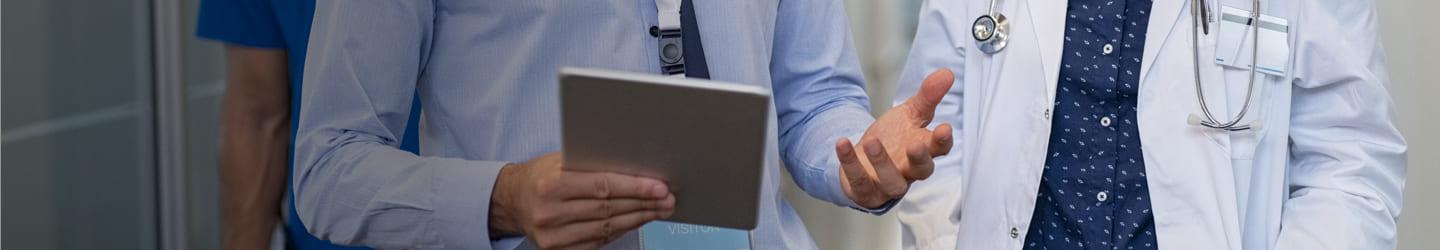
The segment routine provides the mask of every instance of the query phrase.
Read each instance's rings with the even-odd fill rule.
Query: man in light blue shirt
[[[341,0],[320,0],[317,5],[306,68],[294,181],[298,211],[311,233],[334,242],[388,248],[511,248],[524,236],[545,248],[595,248],[649,221],[669,216],[674,198],[660,181],[616,174],[561,172],[557,72],[562,67],[586,67],[637,72],[661,73],[657,38],[649,31],[658,24],[656,0],[538,1]],[[926,129],[936,104],[954,79],[945,69],[928,78],[917,96],[875,120],[869,114],[860,68],[840,0],[790,1],[694,1],[696,27],[701,35],[711,79],[772,88],[775,119],[771,119],[765,175],[762,186],[759,226],[751,233],[756,249],[815,249],[799,218],[778,193],[781,159],[801,188],[816,198],[873,213],[883,212],[906,192],[910,183],[930,176],[932,158],[949,152],[951,137],[948,125]],[[423,105],[420,155],[396,149],[410,111],[409,97],[417,92]]]

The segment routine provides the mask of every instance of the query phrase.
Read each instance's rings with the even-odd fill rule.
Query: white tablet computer
[[[756,227],[760,186],[763,172],[770,98],[769,91],[760,87],[703,80],[588,69],[566,68],[561,70],[560,81],[564,169],[583,171],[605,171],[657,178],[667,183],[677,199],[676,211],[667,221],[750,230]]]

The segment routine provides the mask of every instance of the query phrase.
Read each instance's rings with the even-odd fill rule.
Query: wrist
[[[517,164],[508,164],[502,168],[497,177],[495,187],[492,191],[490,199],[490,203],[488,225],[491,238],[496,238],[521,235],[523,234],[519,223],[516,222],[518,214],[515,208],[518,205],[515,200],[518,190],[518,183],[524,183],[516,179],[521,179],[523,170],[521,166]]]

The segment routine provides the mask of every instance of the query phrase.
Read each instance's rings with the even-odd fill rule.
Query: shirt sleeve
[[[839,0],[818,1],[781,1],[774,31],[774,56],[770,65],[774,98],[778,119],[780,147],[785,164],[798,186],[813,197],[840,205],[878,214],[886,211],[893,202],[888,203],[880,209],[863,209],[846,196],[841,189],[839,177],[840,166],[834,151],[834,143],[844,136],[856,142],[874,120],[869,111],[861,67],[851,36],[843,3]]]
[[[1402,191],[1405,181],[1407,146],[1393,122],[1393,102],[1385,87],[1389,82],[1379,36],[1357,36],[1351,34],[1378,34],[1378,20],[1373,1],[1331,0],[1298,2],[1300,22],[1295,22],[1296,50],[1293,67],[1297,78],[1293,81],[1290,119],[1290,157],[1287,176],[1290,194],[1283,208],[1277,249],[1392,249],[1396,247],[1397,221],[1402,205]]]
[[[487,229],[491,192],[499,171],[506,162],[418,156],[397,148],[411,112],[412,98],[429,54],[434,8],[432,0],[319,0],[317,6],[307,58],[293,181],[297,212],[309,231],[320,238],[347,245],[361,245],[386,249],[419,248],[490,249],[502,242],[491,240]]]
[[[196,33],[199,37],[227,43],[252,47],[285,49],[285,45],[280,26],[269,0],[202,0],[199,10]]]

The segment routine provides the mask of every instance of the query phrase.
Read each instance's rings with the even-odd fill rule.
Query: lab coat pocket
[[[1266,15],[1260,15],[1259,19],[1250,19],[1251,12],[1226,5],[1217,7],[1219,18],[1215,26],[1219,28],[1217,38],[1220,44],[1216,50],[1214,66],[1223,70],[1219,80],[1223,81],[1223,87],[1229,112],[1225,121],[1241,118],[1240,124],[1247,124],[1252,128],[1227,133],[1231,140],[1232,158],[1236,160],[1248,160],[1253,158],[1257,144],[1264,137],[1265,123],[1269,115],[1268,108],[1275,95],[1271,93],[1273,88],[1284,87],[1288,75],[1285,68],[1289,60],[1288,19]],[[1256,64],[1254,71],[1251,64]]]
[[[1248,130],[1230,131],[1202,126],[1196,123],[1203,121],[1224,124],[1240,119],[1236,126],[1254,125],[1260,115],[1256,108],[1264,105],[1259,105],[1265,85],[1265,75],[1256,73],[1253,86],[1249,80],[1251,76],[1248,69],[1244,70],[1228,66],[1228,59],[1234,57],[1234,34],[1228,34],[1221,28],[1206,34],[1200,34],[1198,57],[1194,63],[1198,63],[1198,86],[1192,86],[1196,92],[1194,98],[1204,98],[1195,101],[1197,106],[1190,119],[1193,126],[1202,129],[1204,134],[1212,139],[1234,159],[1250,159],[1253,155],[1257,137],[1253,127]],[[1212,29],[1219,25],[1212,21]]]
[[[1212,60],[1218,57],[1220,52],[1217,50],[1219,35],[1213,33],[1208,35],[1202,34],[1199,38],[1198,57],[1192,60],[1199,66],[1192,70],[1188,64],[1185,73],[1198,74],[1198,79],[1192,79],[1188,76],[1182,78],[1188,80],[1182,87],[1190,89],[1195,92],[1184,101],[1190,102],[1190,126],[1200,130],[1202,134],[1212,140],[1218,147],[1227,152],[1232,152],[1232,140],[1226,131],[1202,126],[1197,122],[1208,120],[1204,110],[1208,110],[1213,118],[1218,122],[1228,122],[1233,116],[1231,110],[1241,105],[1228,101],[1235,98],[1230,98],[1229,84],[1227,80],[1228,70]],[[1190,81],[1199,81],[1198,86]],[[1204,98],[1202,104],[1200,98]]]
[[[1222,122],[1231,121],[1237,118],[1241,119],[1240,124],[1247,124],[1251,129],[1227,132],[1230,142],[1231,157],[1235,160],[1248,160],[1253,158],[1257,145],[1264,133],[1267,111],[1270,88],[1277,85],[1280,77],[1277,77],[1259,73],[1251,74],[1250,70],[1225,67],[1222,71],[1224,88],[1216,91],[1224,91],[1226,106],[1230,108],[1223,115],[1217,114]],[[1243,117],[1239,116],[1244,113]]]

